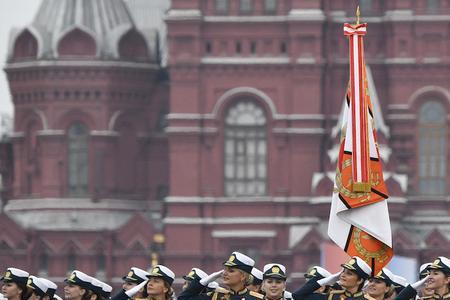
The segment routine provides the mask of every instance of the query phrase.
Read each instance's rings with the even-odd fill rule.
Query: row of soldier
[[[333,274],[318,266],[313,267],[305,276],[308,280],[305,285],[291,293],[286,290],[286,267],[277,263],[266,264],[262,271],[255,268],[253,259],[239,252],[234,252],[223,264],[223,270],[208,274],[198,268],[192,268],[190,272],[183,277],[185,281],[181,293],[177,296],[178,300],[347,300],[379,300],[438,299],[450,300],[450,260],[442,255],[431,263],[420,266],[420,280],[409,285],[404,278],[394,274],[385,268],[373,277],[371,267],[359,257],[354,257],[343,264],[340,272]],[[148,272],[133,266],[127,275],[123,277],[122,290],[111,297],[112,287],[101,281],[78,270],[73,271],[65,280],[64,300],[125,300],[129,299],[140,300],[170,300],[175,297],[172,285],[176,276],[167,266],[157,265]],[[63,300],[56,295],[57,285],[48,279],[32,276],[25,271],[15,268],[9,268],[1,279],[3,282],[1,295],[9,300]],[[215,281],[221,278],[221,285]]]

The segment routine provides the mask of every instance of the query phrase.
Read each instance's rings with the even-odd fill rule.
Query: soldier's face
[[[230,287],[231,287],[242,284],[245,282],[245,277],[244,272],[238,269],[225,266],[224,271],[222,275],[223,283],[224,284]]]
[[[347,289],[351,289],[357,287],[361,282],[361,280],[358,275],[354,272],[345,268],[344,268],[339,278],[339,284],[343,287]]]
[[[125,281],[122,285],[122,288],[127,291],[128,290],[132,288],[138,284],[130,282]]]
[[[268,278],[263,281],[263,290],[264,290],[266,294],[266,298],[271,299],[278,299],[282,297],[286,286],[286,282],[280,279]]]
[[[22,292],[23,292],[16,283],[12,282],[5,282],[2,287],[1,291],[5,298],[11,299],[20,298]]]
[[[147,287],[147,291],[148,295],[153,296],[164,295],[167,291],[168,293],[168,289],[165,285],[165,283],[163,279],[155,277],[151,277],[148,281]]]
[[[64,286],[64,296],[65,300],[77,300],[82,298],[82,297],[86,292],[86,290],[81,288],[80,286],[71,284],[68,284]]]
[[[427,288],[432,289],[438,289],[450,284],[450,276],[439,270],[434,269],[430,270],[430,275],[427,284]]]
[[[383,280],[373,278],[371,279],[370,279],[368,284],[367,287],[367,293],[372,297],[376,298],[382,296],[389,291],[389,288]]]

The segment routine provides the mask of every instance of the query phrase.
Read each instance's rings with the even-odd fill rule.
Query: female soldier
[[[156,300],[168,300],[172,299],[174,292],[171,286],[175,278],[175,274],[168,268],[162,265],[155,265],[152,269],[149,275],[147,275],[148,279],[147,288],[147,292],[149,299]]]
[[[263,276],[262,289],[265,293],[265,300],[277,300],[284,299],[284,292],[286,288],[286,269],[284,265],[278,264],[270,263],[272,264],[266,264],[263,269]]]
[[[5,274],[2,279],[1,279],[4,283],[2,287],[2,292],[3,296],[9,300],[24,300],[28,299],[29,295],[27,287],[27,283],[29,275],[29,273],[20,269],[14,268],[8,268]]]
[[[250,291],[246,288],[251,282],[251,272],[254,265],[254,260],[247,256],[239,252],[233,252],[227,261],[223,262],[224,269],[220,271],[213,273],[199,281],[193,280],[185,290],[178,296],[178,300],[220,300],[224,299],[231,300],[252,300],[263,299],[264,296],[256,292]],[[210,292],[206,294],[201,294],[202,290],[211,282],[220,277],[222,274],[222,283],[229,289],[217,288],[214,292]]]
[[[78,270],[74,270],[68,278],[63,281],[67,284],[64,287],[64,296],[65,300],[91,300],[91,298],[94,294],[92,290],[92,286],[91,281],[92,281],[92,277]]]
[[[422,290],[425,286],[429,290],[434,290],[434,295],[428,296],[422,299],[428,299],[432,298],[437,299],[450,299],[450,261],[447,257],[440,256],[431,264],[427,268],[429,274],[425,277],[417,282],[409,285],[397,296],[395,300],[403,300],[410,299],[416,296],[418,292]]]
[[[369,278],[368,284],[366,290],[366,296],[368,295],[370,299],[381,300],[388,299],[392,295],[394,290],[393,285],[394,274],[384,267],[376,276]]]
[[[302,300],[306,299],[311,300],[343,300],[347,299],[360,300],[365,299],[362,290],[365,280],[371,275],[371,269],[364,260],[358,257],[352,257],[347,263],[340,265],[344,268],[342,271],[317,281],[310,280],[302,287],[292,294],[293,299],[298,300]],[[332,285],[339,279],[340,290],[333,290],[326,294],[313,293],[319,288],[326,285]]]
[[[447,257],[440,256],[428,267],[429,271],[429,276],[427,288],[433,289],[438,299],[450,299],[450,259],[446,258]]]

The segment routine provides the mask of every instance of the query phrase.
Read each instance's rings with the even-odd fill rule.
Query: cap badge
[[[351,259],[348,263],[349,265],[353,265],[357,262],[356,261],[355,259]]]
[[[309,275],[312,275],[316,274],[317,270],[314,268],[310,270]]]
[[[233,262],[235,260],[235,256],[233,255],[231,255],[229,259],[230,262]]]
[[[31,285],[33,282],[32,278],[28,278],[27,283],[27,285]]]
[[[76,275],[75,273],[72,273],[69,278],[69,280],[73,280],[72,281],[75,279]]]
[[[11,272],[9,271],[8,270],[5,274],[4,278],[7,279],[11,279]]]
[[[433,263],[433,265],[439,265],[440,261],[440,259],[436,259]]]
[[[135,274],[134,273],[133,271],[129,271],[129,274],[128,272],[127,277],[131,277]]]
[[[152,271],[153,274],[159,274],[159,268],[157,267],[155,267]]]
[[[273,267],[272,268],[272,273],[274,273],[278,274],[280,272],[280,268],[275,266]]]
[[[193,277],[195,275],[195,271],[193,270],[191,270],[188,275],[188,277]]]

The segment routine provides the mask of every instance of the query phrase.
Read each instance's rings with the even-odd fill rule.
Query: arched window
[[[80,197],[88,195],[88,130],[86,126],[79,122],[76,122],[71,125],[68,131],[68,172],[69,194],[71,196]]]
[[[447,142],[446,115],[446,111],[442,104],[436,101],[428,101],[420,108],[419,123],[419,193],[426,195],[444,195],[446,191]]]
[[[225,182],[224,187],[226,196],[258,196],[267,194],[266,180],[267,176],[267,151],[266,120],[265,113],[261,107],[250,101],[243,101],[235,104],[228,111],[225,119],[224,146],[224,174]]]

